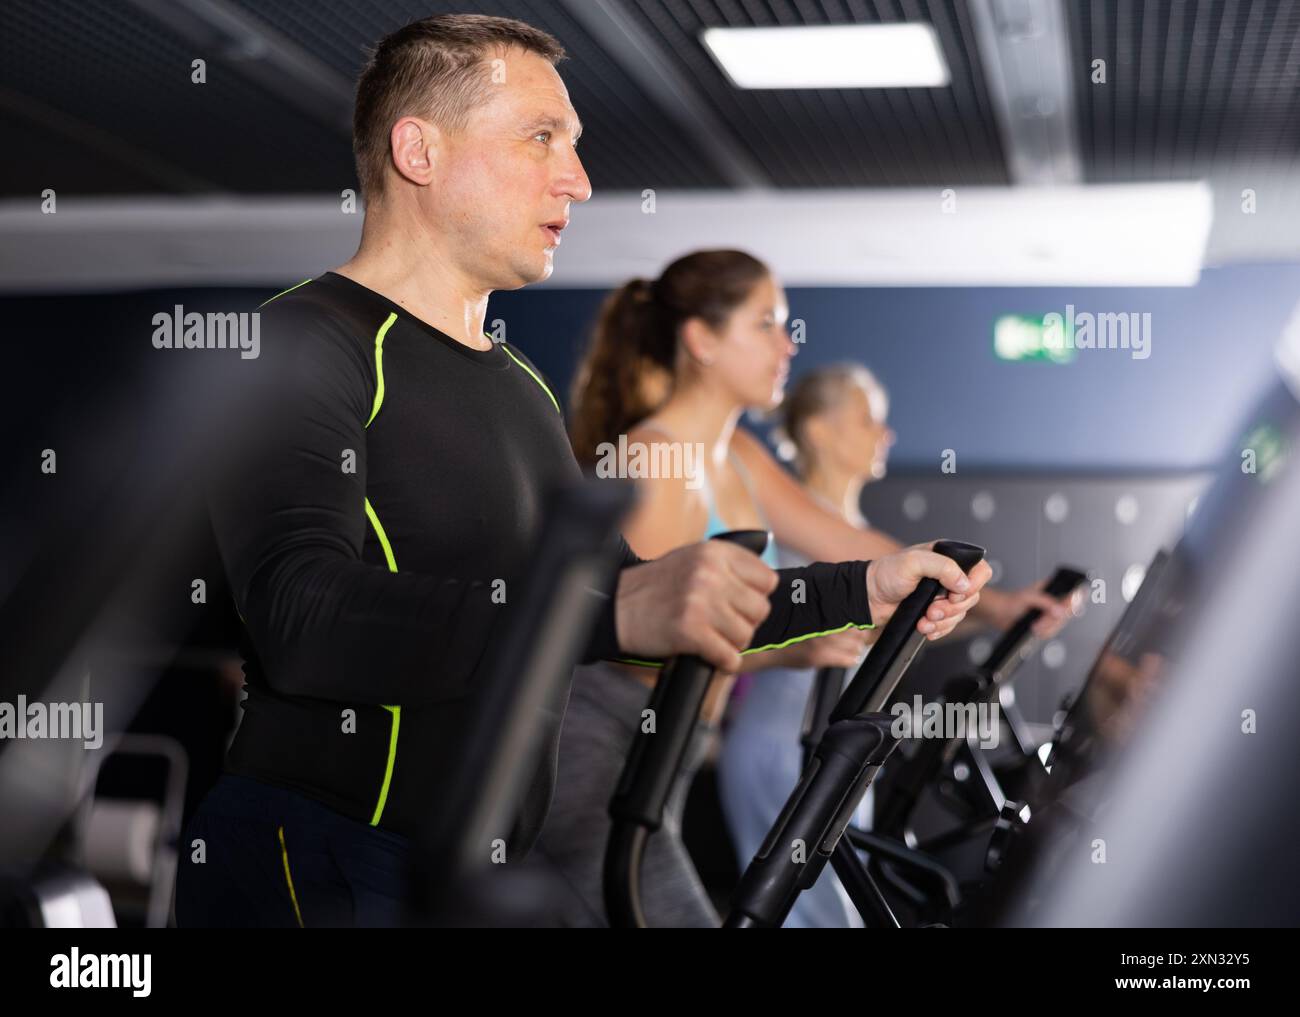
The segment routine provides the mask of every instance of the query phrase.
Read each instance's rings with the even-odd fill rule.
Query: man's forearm
[[[801,639],[841,631],[851,627],[860,629],[873,627],[867,595],[866,574],[870,563],[865,560],[835,563],[818,562],[804,567],[777,570],[780,582],[769,598],[770,613],[757,629],[746,654],[780,647]]]
[[[783,646],[802,639],[852,628],[871,628],[872,624],[866,589],[867,561],[816,564],[777,571],[779,582],[768,598],[769,609],[766,617],[757,627],[744,653],[748,654]],[[617,592],[601,604],[584,660],[650,660],[621,641],[616,624]],[[636,568],[645,564],[629,552],[625,560],[636,561]],[[616,580],[616,586],[627,570],[621,570]]]

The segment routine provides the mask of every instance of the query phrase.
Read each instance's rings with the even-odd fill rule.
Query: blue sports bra
[[[708,517],[702,540],[735,528],[726,523],[719,515],[707,473],[702,471],[702,490],[708,511]],[[747,491],[764,528],[770,531],[770,527],[759,506],[751,478],[743,465],[734,456],[729,455],[729,460],[735,469]],[[767,547],[761,556],[765,563],[775,570],[778,566],[778,558],[775,540],[769,540]],[[659,432],[671,440],[676,440],[669,432],[655,424],[641,423],[638,427]]]

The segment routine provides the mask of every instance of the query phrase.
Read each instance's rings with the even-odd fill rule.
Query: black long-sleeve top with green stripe
[[[255,441],[238,452],[234,476],[211,499],[213,526],[245,629],[246,687],[243,718],[228,757],[227,770],[297,790],[358,820],[409,835],[436,802],[437,777],[459,752],[467,715],[466,701],[504,610],[494,593],[527,569],[546,491],[580,476],[552,388],[522,353],[503,343],[475,351],[426,324],[392,301],[339,274],[327,273],[277,297],[261,308],[261,355],[247,363],[242,419],[254,425]],[[783,644],[804,635],[869,625],[864,561],[784,570],[753,647]],[[558,723],[551,723],[546,761],[527,800],[515,842],[530,843],[550,798]],[[585,659],[619,657],[612,597],[605,596]],[[623,545],[623,567],[641,562]],[[791,595],[795,579],[804,579],[803,597]]]

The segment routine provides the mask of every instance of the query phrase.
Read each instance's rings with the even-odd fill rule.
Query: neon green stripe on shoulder
[[[293,286],[274,295],[262,303],[259,307],[263,307],[280,297],[284,296],[293,291],[310,282],[314,281],[311,277]]]
[[[527,372],[533,379],[546,393],[551,400],[557,411],[561,412],[558,402],[549,388],[533,370],[524,362],[512,352],[506,344],[502,343],[502,347],[512,360]]]
[[[392,312],[377,331],[374,342],[374,353],[377,382],[371,414],[365,425],[368,428],[378,414],[383,402],[385,391],[385,383],[382,358],[384,340],[388,331],[397,319],[397,312]]]

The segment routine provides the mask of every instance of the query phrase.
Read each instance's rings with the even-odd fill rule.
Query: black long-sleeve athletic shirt
[[[580,477],[553,390],[524,355],[502,342],[480,352],[457,342],[372,290],[333,272],[280,294],[260,310],[260,357],[246,362],[243,415],[254,439],[236,452],[237,470],[211,498],[213,526],[245,631],[246,689],[243,718],[227,759],[227,770],[299,791],[363,822],[413,836],[436,803],[437,777],[458,753],[468,717],[466,701],[504,609],[493,590],[509,590],[528,565],[546,491]],[[785,570],[752,647],[778,646],[808,635],[870,625],[863,561]],[[613,597],[605,597],[585,659],[618,657]],[[538,779],[525,806],[535,827],[549,800],[550,779]],[[543,770],[554,774],[554,731]],[[623,566],[640,562],[623,544]],[[804,580],[803,598],[791,594],[796,579]],[[515,838],[531,842],[534,828]]]

